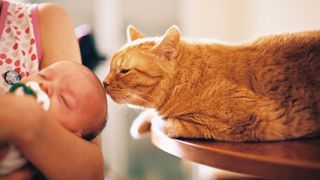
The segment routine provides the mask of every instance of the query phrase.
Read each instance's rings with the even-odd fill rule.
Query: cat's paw
[[[139,139],[143,137],[149,132],[150,132],[151,122],[151,121],[154,116],[154,111],[152,110],[146,110],[138,115],[138,116],[133,122],[131,126],[130,131],[131,136],[135,139]]]
[[[152,131],[155,132],[159,133],[159,132],[171,138],[204,138],[211,139],[210,132],[202,126],[199,126],[198,124],[186,121],[182,121],[177,119],[171,118],[164,120],[159,116],[157,116],[152,118]]]

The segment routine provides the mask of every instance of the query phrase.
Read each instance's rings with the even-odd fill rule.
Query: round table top
[[[278,142],[243,143],[221,142],[210,140],[173,139],[169,138],[158,130],[152,129],[151,136],[153,144],[162,150],[178,157],[209,166],[222,169],[266,178],[285,179],[299,179],[303,178],[312,179],[320,179],[320,138],[295,140]]]

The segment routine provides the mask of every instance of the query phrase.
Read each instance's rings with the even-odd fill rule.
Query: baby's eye
[[[69,106],[65,98],[63,97],[65,96],[60,95],[60,98],[63,104],[69,108]]]
[[[120,72],[122,74],[126,74],[131,70],[129,69],[121,69]]]
[[[44,75],[40,73],[37,74],[43,79],[47,80],[47,77]]]

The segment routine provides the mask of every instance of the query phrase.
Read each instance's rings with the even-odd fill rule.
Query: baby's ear
[[[180,31],[178,27],[174,25],[175,26],[170,27],[162,38],[162,40],[153,48],[153,52],[159,56],[161,57],[165,57],[166,59],[170,60],[174,58],[178,55],[179,50],[180,36]]]
[[[145,37],[143,33],[142,33],[133,26],[131,25],[130,24],[127,28],[127,41],[130,42],[135,40],[138,39]]]

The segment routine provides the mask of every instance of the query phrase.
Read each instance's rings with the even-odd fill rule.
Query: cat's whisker
[[[128,101],[128,99],[127,94],[128,94],[132,97],[141,101],[147,105],[149,106],[152,105],[148,100],[142,97],[142,94],[136,91],[135,91],[128,89],[116,89],[118,90],[113,90],[112,94],[118,98],[122,99],[120,100]],[[150,98],[149,96],[145,95],[143,96],[147,96],[145,97]]]
[[[138,99],[142,101],[147,105],[149,106],[152,105],[149,101],[142,97],[141,98],[141,94],[140,96],[139,93],[131,91],[128,92],[130,92],[130,96],[131,95]]]
[[[128,90],[129,92],[137,95],[142,98],[142,96],[144,96],[150,99],[151,99],[151,96],[147,95],[148,94],[143,94],[139,92],[131,90]],[[147,101],[147,100],[146,99],[146,101]]]

